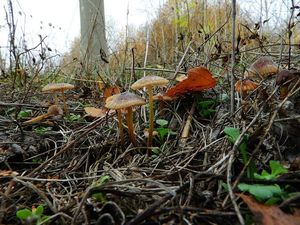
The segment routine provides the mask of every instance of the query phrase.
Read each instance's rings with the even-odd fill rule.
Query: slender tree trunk
[[[105,23],[104,4],[104,0],[80,0],[80,10],[81,32],[81,41],[80,45],[82,60],[84,67],[88,73],[93,73],[97,71],[107,63],[107,44],[105,32]]]

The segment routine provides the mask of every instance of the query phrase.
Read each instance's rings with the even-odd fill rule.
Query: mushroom
[[[137,146],[137,142],[134,134],[133,117],[133,111],[132,107],[134,106],[138,106],[143,105],[146,103],[144,99],[132,93],[128,92],[122,92],[124,93],[116,94],[107,98],[105,107],[111,109],[117,110],[118,116],[118,121],[120,134],[121,142],[122,144],[124,141],[122,123],[121,113],[121,109],[125,109],[127,111],[126,116],[126,121],[128,128],[128,134],[131,141],[134,146]]]
[[[154,126],[154,118],[153,99],[153,87],[156,86],[164,86],[169,82],[167,79],[157,76],[146,76],[142,78],[133,83],[131,87],[134,90],[140,89],[146,86],[149,99],[149,135],[147,145],[149,147],[153,146],[152,145],[153,134]]]
[[[73,85],[66,83],[53,83],[46,85],[42,90],[42,92],[54,93],[61,92],[62,94],[62,98],[64,105],[64,111],[68,116],[68,111],[65,98],[64,91],[72,89],[74,89],[74,85]],[[55,104],[58,105],[58,100],[56,94],[55,97]]]
[[[276,85],[280,85],[279,91],[280,93],[280,98],[282,99],[286,97],[289,91],[294,83],[293,81],[297,81],[298,78],[299,80],[299,72],[294,70],[286,70],[284,69],[279,72],[276,77]]]
[[[275,64],[270,57],[267,56],[263,56],[255,61],[245,73],[245,77],[248,78],[258,78],[263,79],[267,77],[277,73],[278,71],[278,65]]]
[[[241,94],[243,96],[244,96],[251,91],[252,91],[258,87],[258,84],[257,83],[252,81],[248,79],[244,79],[246,80],[238,80],[235,84],[235,90]]]
[[[63,112],[61,108],[57,105],[51,105],[48,109],[47,113],[33,118],[29,120],[24,122],[24,124],[27,124],[25,125],[36,123],[51,116],[63,115]]]

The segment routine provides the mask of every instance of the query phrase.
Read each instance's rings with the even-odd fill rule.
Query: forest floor
[[[285,224],[299,224],[300,174],[299,120],[300,110],[299,88],[298,84],[281,100],[278,94],[279,88],[276,84],[274,76],[261,82],[256,90],[243,99],[236,96],[237,107],[234,114],[230,115],[230,101],[221,83],[212,90],[198,93],[191,93],[159,106],[155,105],[155,129],[156,133],[151,150],[147,149],[147,136],[144,131],[148,126],[148,107],[137,107],[134,112],[134,123],[138,146],[133,146],[125,131],[125,143],[121,145],[119,135],[117,118],[114,112],[95,118],[85,115],[84,106],[99,107],[104,104],[100,93],[92,86],[68,91],[66,96],[70,114],[67,116],[49,117],[37,123],[29,124],[23,123],[34,117],[46,113],[51,97],[36,90],[26,96],[13,91],[9,83],[1,83],[0,92],[1,99],[0,104],[0,224],[7,224],[131,224],[157,225],[162,224],[238,224],[242,223]],[[189,129],[188,135],[182,138],[182,133],[185,127]]]

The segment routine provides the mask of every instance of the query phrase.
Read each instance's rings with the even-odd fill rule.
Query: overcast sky
[[[29,46],[39,42],[38,34],[40,34],[44,37],[47,36],[47,42],[51,48],[60,53],[67,51],[73,39],[79,36],[80,29],[79,6],[79,0],[13,0],[15,16],[15,21],[17,25],[19,34],[24,34]],[[114,24],[117,30],[121,30],[125,28],[126,22],[126,17],[127,5],[129,5],[129,24],[138,26],[144,24],[154,16],[157,8],[165,1],[163,0],[105,0],[105,11],[107,24]],[[7,44],[7,31],[8,27],[5,18],[5,10],[7,10],[6,1],[0,1],[0,45],[3,50]]]
[[[57,50],[57,54],[67,51],[75,37],[79,37],[80,26],[79,9],[79,0],[12,0],[14,5],[15,19],[18,29],[18,34],[23,34],[26,36],[21,40],[26,40],[29,48],[35,45],[39,42],[38,35],[47,36],[46,41],[53,50]],[[145,23],[155,16],[157,9],[167,0],[104,0],[107,26],[113,24],[115,27],[115,31],[121,31],[125,29],[126,21],[127,4],[129,4],[129,23],[138,26]],[[283,12],[285,16],[289,15],[290,0],[266,0],[267,4],[266,10],[263,3],[263,13],[268,11],[268,19],[271,18],[269,24],[281,17]],[[0,3],[0,46],[2,51],[7,47],[7,31],[8,27],[5,18],[5,11],[7,11],[7,1],[1,0]],[[241,5],[242,10],[248,13],[257,14],[261,10],[260,5],[258,0],[249,0],[247,1],[238,1]],[[295,4],[298,4],[300,0],[295,0]],[[116,32],[111,35],[117,35]]]

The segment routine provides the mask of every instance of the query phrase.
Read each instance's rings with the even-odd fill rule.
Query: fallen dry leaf
[[[295,215],[289,214],[284,213],[279,207],[274,205],[272,206],[267,206],[258,202],[249,196],[242,194],[238,194],[247,205],[256,218],[258,223],[264,225],[300,225],[300,217]]]
[[[85,107],[84,109],[88,116],[95,118],[101,117],[106,115],[107,111],[107,109],[101,108],[89,107]]]
[[[189,70],[188,69],[188,74],[186,79],[183,80],[173,87],[168,90],[167,89],[166,95],[172,98],[176,97],[177,96],[185,94],[187,92],[194,92],[201,91],[206,89],[213,88],[216,84],[216,80],[212,76],[212,75],[209,70],[204,67],[200,66],[200,67],[193,68]]]

